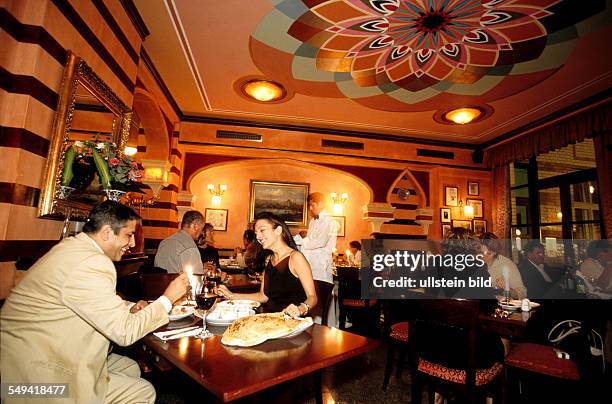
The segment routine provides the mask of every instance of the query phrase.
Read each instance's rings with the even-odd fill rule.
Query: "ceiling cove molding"
[[[359,160],[390,162],[405,164],[410,164],[430,166],[454,168],[465,170],[490,172],[490,169],[486,167],[474,167],[455,164],[448,164],[436,162],[413,160],[392,159],[379,157],[367,156],[361,156],[353,154],[348,154],[328,152],[312,151],[300,151],[289,149],[262,147],[247,145],[223,145],[216,143],[192,141],[179,141],[179,145],[192,146],[207,146],[215,148],[246,149],[294,153],[298,153],[308,155],[312,155],[342,157],[347,157]]]
[[[269,123],[252,120],[243,120],[227,118],[207,117],[185,115],[181,117],[181,121],[188,122],[238,126],[247,127],[254,127],[299,132],[307,132],[319,134],[359,138],[374,140],[390,141],[402,143],[448,147],[472,150],[478,149],[480,145],[440,140],[424,139],[413,137],[406,137],[389,135],[373,132],[360,131],[341,129],[322,128],[313,126],[279,123]]]
[[[174,0],[166,0],[165,2],[167,10],[184,53],[193,77],[197,85],[198,92],[199,92],[203,103],[207,111],[212,111],[212,107],[205,88],[201,75],[194,57],[181,20]]]

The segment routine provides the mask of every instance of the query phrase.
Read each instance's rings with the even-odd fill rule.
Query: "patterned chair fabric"
[[[571,380],[580,380],[580,378],[577,367],[574,361],[566,359],[558,358],[554,347],[532,343],[521,343],[512,349],[505,359],[506,365],[517,368],[559,378]]]
[[[393,339],[402,342],[408,342],[409,330],[409,322],[401,322],[399,323],[391,324],[389,337]]]
[[[462,369],[454,369],[420,358],[419,357],[417,370],[426,374],[454,383],[465,384],[466,380],[466,371]],[[500,362],[495,362],[491,367],[484,369],[477,369],[476,372],[475,382],[476,386],[486,385],[495,379],[495,377],[501,373],[503,366]]]

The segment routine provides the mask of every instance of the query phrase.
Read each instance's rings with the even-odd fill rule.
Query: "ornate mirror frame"
[[[61,85],[57,109],[53,125],[48,155],[38,205],[38,216],[47,218],[58,219],[69,217],[73,220],[85,220],[91,208],[90,204],[58,198],[58,193],[64,161],[64,152],[70,139],[71,125],[75,110],[77,87],[82,86],[115,115],[112,131],[112,141],[117,144],[118,151],[122,152],[128,140],[131,121],[133,113],[117,96],[93,71],[82,58],[69,51]]]

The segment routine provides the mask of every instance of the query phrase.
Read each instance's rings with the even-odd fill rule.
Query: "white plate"
[[[173,307],[169,315],[169,320],[172,321],[178,320],[186,317],[189,316],[194,313],[194,306],[185,306],[179,305]]]
[[[510,300],[509,304],[505,304],[500,301],[498,303],[501,308],[505,310],[512,311],[520,310],[522,305],[522,304],[521,300],[516,300],[512,299],[514,300]],[[536,302],[530,302],[532,301],[529,302],[530,306],[530,310],[531,310],[540,306],[540,304]]]
[[[301,324],[292,332],[284,336],[278,338],[290,338],[299,335],[313,325],[314,323],[311,318],[300,318]]]
[[[237,300],[227,300],[217,303],[217,306],[224,307],[248,306],[252,308],[256,308],[262,305],[258,302],[253,300],[239,299]]]
[[[232,324],[236,319],[241,318],[247,316],[242,313],[239,317],[237,311],[235,311],[228,316],[221,317],[222,310],[216,309],[207,314],[206,318],[206,322],[211,325],[218,326],[228,326]],[[203,311],[199,310],[195,310],[194,314],[196,317],[203,318]],[[251,315],[255,314],[254,310],[249,310],[247,315]]]

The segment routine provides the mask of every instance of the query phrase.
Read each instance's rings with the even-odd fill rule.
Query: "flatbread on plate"
[[[279,338],[290,334],[299,328],[305,327],[306,328],[312,324],[312,318],[308,317],[301,319],[296,319],[286,316],[283,312],[277,313],[265,313],[241,318],[233,322],[224,333],[221,342],[226,345],[246,347],[257,345],[269,339]]]

